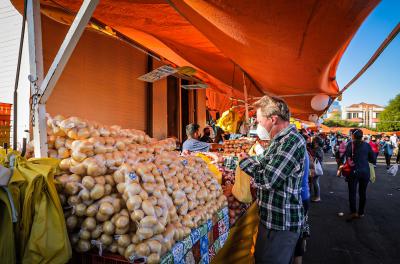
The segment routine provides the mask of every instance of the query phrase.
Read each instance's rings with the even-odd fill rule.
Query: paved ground
[[[308,248],[303,263],[308,264],[343,264],[352,263],[356,264],[400,263],[400,172],[394,177],[388,175],[382,157],[380,157],[378,166],[376,170],[377,180],[374,184],[369,184],[367,191],[367,197],[366,214],[364,218],[350,223],[345,222],[345,217],[339,217],[338,212],[344,212],[346,216],[349,212],[348,205],[348,194],[347,183],[341,178],[336,178],[336,164],[334,159],[325,156],[325,174],[321,179],[322,203],[312,203],[310,210],[311,237],[308,241]]]

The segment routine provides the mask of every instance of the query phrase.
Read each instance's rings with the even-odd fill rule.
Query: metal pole
[[[24,3],[24,8],[23,15],[21,32],[20,37],[20,41],[18,59],[16,75],[15,82],[13,100],[13,131],[13,149],[17,151],[17,132],[18,110],[18,86],[19,82],[20,70],[22,55],[24,39],[25,29],[26,16],[27,12],[26,10],[27,4],[27,0],[25,0]]]
[[[248,102],[248,96],[246,82],[246,77],[244,71],[243,74],[243,83],[245,104],[245,119],[246,117],[245,123],[248,124],[249,117]]]
[[[341,97],[344,92],[353,84],[367,71],[370,66],[374,64],[374,63],[388,46],[396,37],[400,32],[400,23],[398,23],[395,27],[389,34],[387,37],[381,44],[368,61],[358,73],[353,77],[337,95],[337,97]],[[334,101],[333,99],[331,102],[326,108],[325,112],[327,111]]]
[[[41,23],[40,4],[40,0],[28,0],[26,10],[27,8],[27,18],[29,51],[30,69],[30,74],[29,79],[31,83],[31,97],[32,97],[30,118],[31,120],[31,126],[33,129],[33,138],[35,142],[34,148],[35,152],[35,157],[46,157],[47,153],[47,145],[40,143],[46,141],[47,135],[44,133],[40,134],[39,127],[36,123],[38,119],[38,106],[34,104],[33,96],[36,96],[37,91],[43,80],[43,59],[42,40]]]

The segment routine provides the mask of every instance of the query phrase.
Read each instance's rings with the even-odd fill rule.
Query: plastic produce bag
[[[197,156],[203,159],[207,164],[210,171],[211,171],[218,182],[220,184],[222,184],[222,174],[219,170],[218,167],[211,163],[211,161],[207,156],[200,153],[196,153],[196,157]]]
[[[315,175],[321,176],[323,175],[323,171],[322,166],[318,159],[316,158],[315,157],[314,164]]]
[[[4,187],[0,187],[0,246],[0,258],[2,263],[16,263],[15,246],[14,233],[13,229],[12,210],[12,206],[8,197],[7,192]]]
[[[388,170],[389,175],[393,176],[397,176],[396,175],[398,171],[398,164],[395,164],[391,166]]]
[[[370,173],[370,182],[373,183],[377,180],[376,179],[375,169],[373,165],[374,164],[369,163]]]
[[[250,187],[250,176],[241,170],[239,166],[237,166],[235,173],[235,182],[232,189],[232,193],[235,198],[239,201],[243,203],[251,203],[252,201],[252,197]]]
[[[241,120],[241,119],[238,113],[237,113],[233,110],[231,109],[224,112],[221,117],[217,122],[217,125],[222,128],[225,132],[233,133],[233,134],[237,132],[238,128],[238,125]]]
[[[59,161],[55,159],[35,159],[28,161],[23,158],[18,157],[13,176],[11,179],[9,186],[13,194],[15,202],[21,216],[16,229],[16,235],[18,243],[17,250],[18,262],[27,263],[67,263],[72,254],[67,232],[63,213],[54,182],[54,175],[57,171]]]

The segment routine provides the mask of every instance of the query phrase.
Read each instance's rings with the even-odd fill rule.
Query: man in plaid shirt
[[[240,163],[240,168],[254,179],[258,189],[258,198],[260,221],[255,251],[255,263],[279,263],[286,264],[290,263],[300,233],[304,218],[301,194],[301,185],[304,168],[306,145],[304,138],[299,134],[294,126],[290,125],[290,112],[285,102],[281,99],[265,96],[253,105],[257,111],[258,131],[263,131],[270,136],[271,140],[269,147],[260,155],[243,159]]]

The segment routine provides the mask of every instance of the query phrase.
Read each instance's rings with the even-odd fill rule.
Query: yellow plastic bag
[[[373,183],[377,180],[376,179],[375,169],[373,165],[374,164],[369,163],[370,173],[370,182]]]
[[[6,190],[0,187],[0,244],[0,258],[2,263],[9,263],[11,264],[16,263],[15,246],[15,240],[14,235],[12,217],[11,206]]]
[[[222,174],[217,167],[213,164],[212,164],[210,159],[205,155],[201,153],[196,153],[196,156],[202,158],[207,164],[210,171],[212,172],[214,176],[217,180],[219,184],[222,184]]]
[[[213,259],[212,258],[211,264],[242,263],[249,264],[254,263],[254,254],[259,222],[260,222],[259,215],[259,211],[257,203],[253,203],[249,208],[245,214],[241,217],[239,219],[231,229],[230,229],[228,238],[225,244]]]
[[[55,159],[35,159],[28,161],[23,158],[19,157],[10,184],[10,188],[13,194],[15,202],[19,204],[21,218],[17,225],[18,257],[18,262],[27,263],[67,263],[72,254],[67,232],[63,213],[54,182],[54,176],[57,171],[59,161]]]
[[[250,189],[250,176],[241,170],[239,166],[237,166],[235,173],[235,182],[232,189],[232,193],[235,198],[239,201],[243,203],[251,203],[252,201],[252,197]]]
[[[224,112],[221,117],[217,122],[217,125],[221,128],[226,132],[233,133],[237,133],[238,127],[238,125],[241,120],[241,118],[239,114],[234,111],[234,110],[231,109]]]

